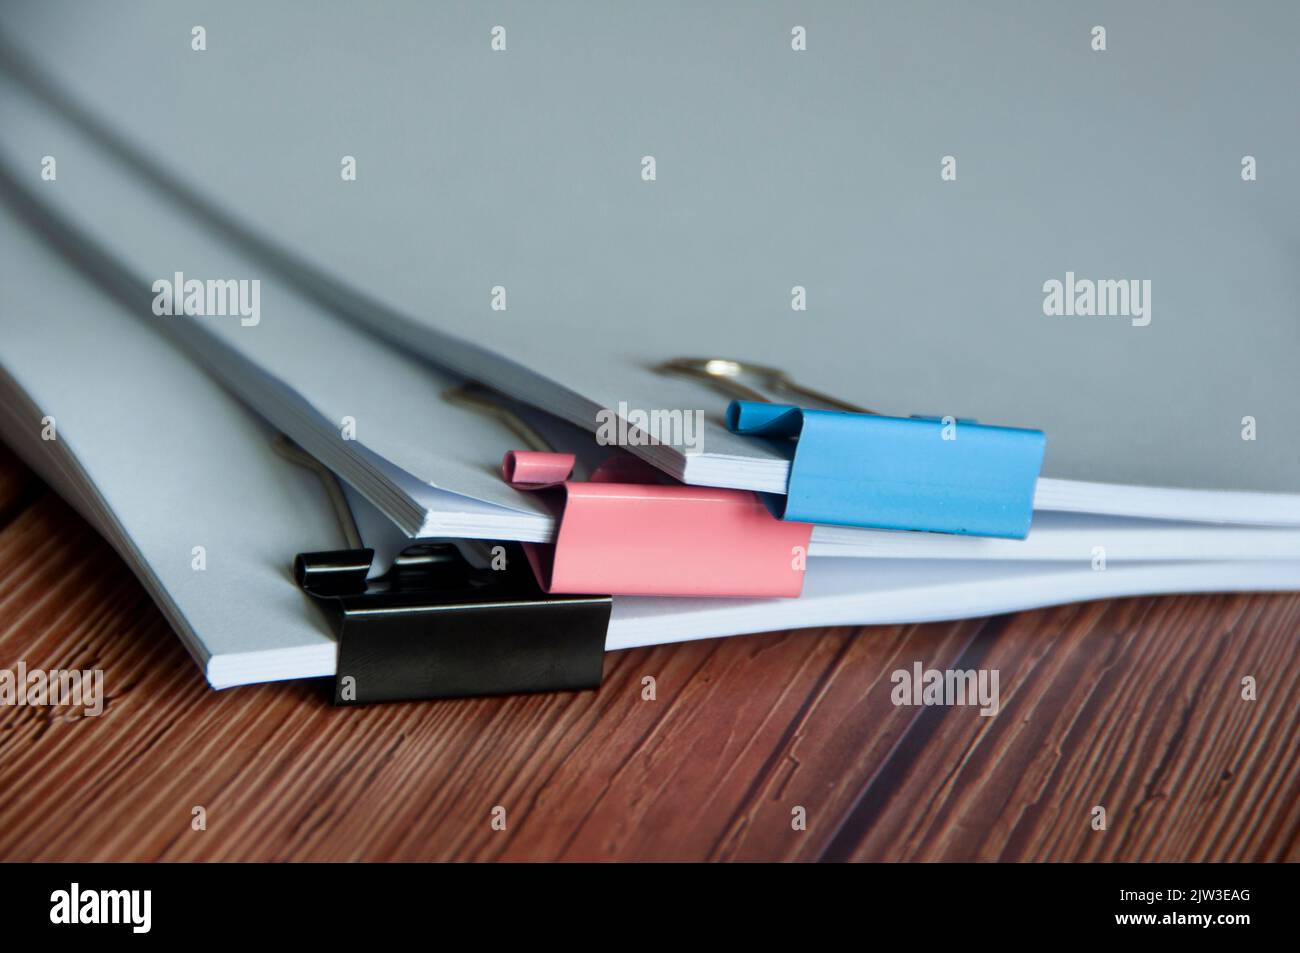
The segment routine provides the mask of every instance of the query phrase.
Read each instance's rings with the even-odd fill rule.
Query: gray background
[[[1300,4],[902,4],[364,4],[6,3],[2,26],[87,104],[176,171],[268,233],[399,309],[511,355],[603,403],[677,407],[699,396],[635,368],[681,354],[720,353],[783,365],[797,378],[891,413],[950,413],[1048,431],[1046,476],[1143,484],[1300,491],[1295,360],[1300,351],[1300,123],[1296,122]],[[1151,278],[1153,324],[1133,329],[1126,318],[1045,318],[1041,285],[1070,271],[1089,278]],[[508,28],[509,51],[492,53],[488,31],[497,22]],[[1240,181],[1241,155],[1258,157],[1259,182]],[[808,287],[809,311],[790,312],[789,288]],[[357,156],[359,181],[340,182],[339,158]],[[509,288],[509,311],[489,310],[489,288]],[[958,157],[958,182],[939,181],[942,155]],[[809,51],[791,52],[789,28],[808,27]],[[658,158],[658,182],[640,181],[641,155]],[[1107,26],[1108,51],[1090,51],[1091,25]],[[190,50],[190,26],[207,27],[208,51]],[[1240,419],[1258,417],[1259,441],[1240,440]],[[34,171],[45,150],[30,142]]]

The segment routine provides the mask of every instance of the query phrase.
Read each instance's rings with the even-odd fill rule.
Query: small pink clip
[[[753,492],[662,483],[657,470],[625,454],[604,463],[587,482],[569,480],[576,460],[572,454],[523,451],[506,453],[502,465],[503,479],[518,490],[554,490],[558,505],[556,538],[552,544],[523,544],[539,584],[546,592],[673,596],[794,597],[801,593],[811,524],[777,520]]]

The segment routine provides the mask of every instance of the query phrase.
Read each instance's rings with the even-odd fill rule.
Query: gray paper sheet
[[[1299,404],[1300,125],[1292,121],[1300,71],[1300,7],[1292,3],[898,4],[653,4],[385,4],[382,13],[356,4],[255,4],[139,3],[103,5],[16,2],[5,8],[3,27],[114,127],[248,223],[415,321],[475,342],[553,381],[551,405],[709,408],[716,419],[721,399],[646,369],[676,355],[730,355],[781,365],[799,380],[890,413],[948,413],[1048,431],[1045,477],[1144,486],[1297,493],[1300,451],[1291,421]],[[1076,278],[1151,281],[1149,325],[1127,316],[1045,316],[1045,282]],[[735,485],[770,484],[772,452],[710,428],[705,455],[738,460]],[[507,288],[507,311],[490,310],[491,288]],[[807,288],[807,311],[791,311],[793,286]],[[342,157],[357,159],[357,180],[341,180]],[[491,50],[493,26],[506,27],[506,50]],[[193,25],[206,28],[206,50],[191,49]],[[956,181],[941,179],[943,156],[956,158]],[[793,27],[806,28],[807,50],[791,49]],[[656,181],[641,179],[645,155],[656,158]],[[1242,180],[1243,156],[1256,159],[1257,179]],[[1256,419],[1257,440],[1242,440],[1243,417]],[[1106,50],[1095,50],[1094,25],[1106,28]]]

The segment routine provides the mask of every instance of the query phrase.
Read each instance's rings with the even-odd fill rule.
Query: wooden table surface
[[[860,860],[1300,860],[1300,594],[1127,598],[955,623],[794,631],[611,653],[600,692],[334,709],[321,682],[283,683],[213,692],[123,561],[68,506],[0,445],[0,668],[103,668],[107,705],[98,718],[59,708],[0,707],[0,859],[97,860],[619,859]],[[984,718],[972,707],[894,707],[889,674],[918,660],[930,668],[995,668],[1000,672],[1001,712]],[[1242,700],[1241,678],[1257,679],[1258,700]],[[645,675],[656,678],[656,699],[642,700]],[[206,830],[193,830],[194,807],[205,809]],[[1106,830],[1092,829],[1097,806],[1106,809]],[[504,808],[505,831],[492,827],[496,807]],[[806,831],[791,824],[798,807],[806,812]]]

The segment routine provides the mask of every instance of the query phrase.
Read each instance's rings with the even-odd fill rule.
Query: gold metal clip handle
[[[765,393],[744,383],[742,378],[749,377],[768,392],[800,398],[842,411],[876,415],[876,412],[833,397],[796,383],[784,371],[773,367],[723,358],[676,358],[660,365],[655,369],[661,373],[674,373],[702,380],[732,397],[748,401],[773,402]]]
[[[538,432],[509,408],[499,403],[500,395],[495,390],[476,382],[468,382],[443,392],[443,398],[451,403],[471,409],[497,419],[503,423],[533,451],[554,452],[554,447]]]
[[[353,549],[361,549],[364,545],[353,514],[340,484],[334,473],[318,460],[303,450],[285,435],[281,433],[273,441],[273,447],[278,454],[291,461],[316,472],[321,479],[340,524],[349,547]]]

